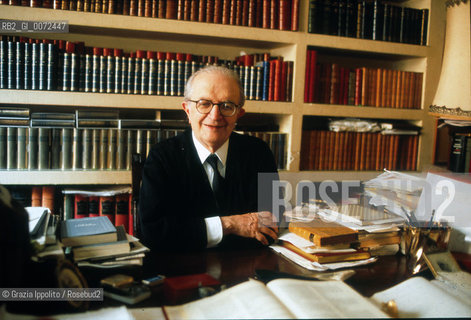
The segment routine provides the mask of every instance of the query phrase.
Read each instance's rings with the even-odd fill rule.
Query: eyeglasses
[[[198,112],[202,114],[206,114],[210,113],[214,105],[219,106],[219,110],[221,114],[225,117],[229,117],[233,116],[236,112],[237,108],[239,107],[238,105],[234,103],[229,101],[217,103],[213,103],[212,101],[203,99],[199,99],[201,100],[187,100],[196,103],[196,108]]]

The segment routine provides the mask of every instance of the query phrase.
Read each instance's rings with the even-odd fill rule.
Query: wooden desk
[[[217,279],[223,284],[230,286],[245,281],[250,277],[254,278],[256,269],[265,269],[284,272],[297,275],[312,275],[316,272],[307,270],[286,259],[269,248],[265,247],[256,249],[232,250],[209,250],[200,252],[180,254],[168,253],[155,255],[154,260],[146,262],[146,274],[163,274],[168,277],[201,273],[207,273]],[[399,255],[380,257],[378,261],[372,264],[353,268],[357,273],[345,282],[349,284],[363,295],[369,297],[374,293],[390,287],[410,277],[406,271],[405,256]]]

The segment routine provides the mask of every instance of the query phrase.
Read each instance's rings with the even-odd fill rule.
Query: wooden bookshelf
[[[225,59],[233,58],[243,52],[248,54],[266,52],[274,56],[281,55],[286,60],[295,61],[291,102],[272,102],[248,100],[245,107],[248,113],[270,116],[275,115],[281,132],[289,133],[287,170],[282,172],[282,176],[299,173],[302,129],[303,120],[307,117],[356,117],[374,119],[391,119],[412,121],[422,127],[417,162],[419,171],[432,165],[432,150],[434,130],[434,120],[426,110],[431,103],[438,82],[444,36],[445,6],[438,1],[426,0],[414,0],[402,2],[407,6],[429,8],[428,46],[423,46],[307,33],[309,0],[300,0],[299,31],[295,32],[207,23],[106,14],[1,5],[0,19],[31,20],[39,21],[52,20],[67,20],[70,27],[69,33],[60,34],[36,33],[20,34],[28,37],[83,41],[89,46],[122,48],[126,51],[146,50],[215,55]],[[310,47],[340,56],[345,60],[356,59],[384,64],[388,68],[424,73],[422,97],[422,108],[418,110],[317,104],[304,103],[304,83],[306,60],[306,51]],[[93,107],[168,110],[181,110],[181,97],[72,92],[13,90],[0,90],[0,104],[11,105],[73,107]],[[98,171],[57,172],[0,171],[0,182],[4,184],[20,184],[29,180],[37,184],[98,184],[131,183],[130,172]],[[315,180],[357,178],[363,180],[377,176],[379,172],[314,171],[305,173],[305,179]]]

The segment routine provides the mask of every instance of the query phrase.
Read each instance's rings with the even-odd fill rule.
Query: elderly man
[[[277,174],[276,164],[269,148],[262,140],[233,132],[237,121],[246,112],[243,108],[245,99],[238,76],[227,68],[216,66],[208,66],[194,73],[188,81],[185,90],[185,97],[182,106],[188,117],[191,128],[179,135],[155,145],[150,152],[144,166],[139,204],[139,213],[142,235],[142,241],[154,251],[169,250],[190,250],[221,246],[268,244],[270,240],[277,239],[277,226],[272,214],[267,211],[258,212],[258,173],[266,172]]]

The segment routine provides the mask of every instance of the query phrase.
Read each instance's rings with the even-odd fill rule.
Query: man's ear
[[[187,101],[183,101],[182,103],[182,107],[185,112],[186,113],[188,118],[188,122],[190,123],[190,111],[189,107],[190,108]]]
[[[237,119],[241,118],[245,113],[246,112],[244,108],[239,108],[237,115]]]

